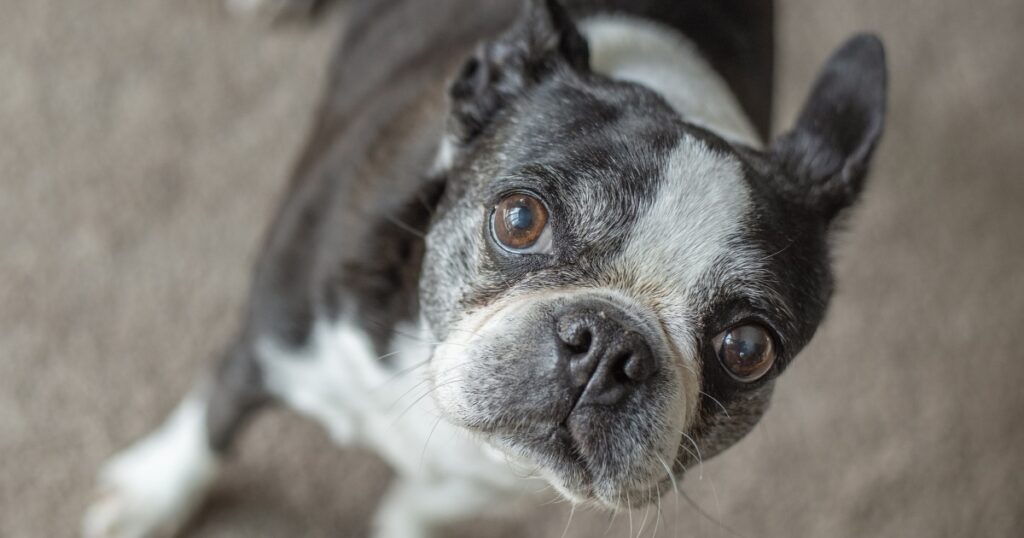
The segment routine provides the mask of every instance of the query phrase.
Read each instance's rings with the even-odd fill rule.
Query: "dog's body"
[[[880,129],[884,98],[884,68],[877,40],[854,39],[832,60],[853,71],[823,75],[797,128],[766,150],[772,89],[772,17],[768,2],[582,0],[566,2],[531,1],[523,13],[513,0],[417,0],[356,1],[314,130],[258,263],[244,326],[213,376],[201,383],[160,430],[111,461],[100,478],[107,493],[90,509],[84,525],[87,536],[144,536],[179,527],[193,511],[216,474],[219,459],[247,415],[269,401],[282,402],[322,423],[339,444],[369,446],[393,466],[399,476],[378,513],[375,527],[384,536],[419,536],[438,523],[510,506],[549,483],[569,499],[611,507],[633,505],[660,495],[692,463],[721,451],[748,432],[766,408],[774,377],[811,337],[822,316],[832,286],[826,246],[832,217],[854,200]],[[537,223],[538,213],[507,223],[494,215],[508,199],[515,205],[505,217],[519,219],[528,207],[552,221],[523,249],[502,244],[500,226]],[[722,370],[724,342],[741,346],[742,372]],[[756,343],[766,362],[754,377],[750,351]]]

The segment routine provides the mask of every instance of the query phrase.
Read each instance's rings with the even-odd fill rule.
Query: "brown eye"
[[[540,251],[546,249],[549,245],[549,241],[543,241],[543,236],[550,236],[544,233],[547,227],[548,213],[542,202],[533,196],[525,193],[514,193],[504,197],[495,207],[492,218],[492,226],[495,238],[505,248],[516,251]]]
[[[734,327],[722,333],[715,338],[714,342],[720,362],[733,377],[740,381],[748,382],[757,380],[767,373],[775,361],[775,351],[773,341],[767,330],[759,325],[750,324]]]

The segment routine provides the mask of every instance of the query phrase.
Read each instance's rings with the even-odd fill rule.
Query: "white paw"
[[[225,7],[229,13],[242,16],[255,16],[272,20],[307,17],[311,15],[317,0],[224,0]]]
[[[188,519],[189,511],[183,504],[161,502],[143,494],[114,486],[108,486],[100,491],[88,509],[82,523],[82,537],[87,538],[152,538],[173,536]]]
[[[98,481],[96,497],[83,518],[81,531],[84,538],[145,538],[171,536],[183,526],[198,507],[217,474],[218,460],[206,444],[202,407],[199,402],[186,400],[162,428],[113,458],[101,470]]]

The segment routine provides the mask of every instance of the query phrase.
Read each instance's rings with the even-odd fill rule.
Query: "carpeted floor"
[[[99,462],[158,423],[234,328],[255,248],[310,119],[338,19],[273,29],[225,16],[213,0],[135,1],[0,0],[0,537],[23,538],[73,536]],[[870,537],[1019,536],[1024,532],[1024,355],[1020,333],[1024,319],[1024,86],[1024,4],[1018,0],[780,1],[779,125],[790,122],[816,68],[835,44],[857,29],[874,29],[884,36],[892,63],[890,121],[868,192],[841,242],[837,258],[840,287],[827,323],[780,384],[772,410],[749,438],[687,479],[685,488],[710,518],[670,494],[663,499],[658,535],[704,537],[740,535],[746,537]],[[255,423],[190,535],[204,537],[364,536],[369,516],[390,475],[371,455],[335,449],[319,427],[278,410]],[[451,531],[461,536],[561,536],[569,516],[568,506],[552,504],[506,522],[478,521]],[[565,536],[583,537],[635,534],[646,514],[642,510],[613,520],[600,513],[576,513]],[[649,536],[657,518],[651,510],[643,532]]]

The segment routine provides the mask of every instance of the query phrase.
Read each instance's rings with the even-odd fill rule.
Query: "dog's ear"
[[[510,101],[557,70],[565,68],[582,72],[589,68],[589,47],[566,11],[557,0],[525,0],[521,13],[511,28],[494,41],[482,44],[466,62],[450,87],[451,121],[450,129],[456,140],[462,143],[469,142],[484,129],[497,113]]]
[[[882,133],[886,106],[887,75],[884,47],[875,35],[861,34],[850,39],[833,53],[821,71],[793,129],[779,137],[771,147],[772,155],[786,176],[784,188],[798,200],[829,221],[855,201],[861,190],[873,151]]]

